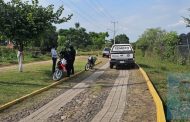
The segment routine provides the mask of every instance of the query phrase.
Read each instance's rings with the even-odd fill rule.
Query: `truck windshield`
[[[108,48],[104,48],[104,51],[110,51],[110,49]]]
[[[127,45],[115,45],[112,49],[112,51],[118,51],[116,52],[121,51],[131,51],[131,47]]]

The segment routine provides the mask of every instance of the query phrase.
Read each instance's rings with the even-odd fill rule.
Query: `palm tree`
[[[78,22],[76,23],[75,24],[75,28],[78,30],[80,27],[80,23]]]

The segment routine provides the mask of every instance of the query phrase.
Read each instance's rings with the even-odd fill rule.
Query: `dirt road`
[[[152,122],[156,121],[156,111],[154,103],[145,81],[140,73],[137,69],[123,69],[117,70],[108,68],[108,62],[106,64],[98,68],[94,71],[90,71],[85,73],[81,78],[77,79],[71,79],[77,81],[72,87],[67,89],[60,92],[61,87],[65,87],[60,85],[58,90],[54,90],[54,93],[59,91],[58,95],[53,95],[49,93],[40,97],[41,98],[40,102],[36,100],[40,98],[38,97],[33,98],[34,101],[29,100],[21,103],[22,104],[28,104],[27,102],[35,104],[35,108],[33,107],[22,107],[22,105],[18,105],[7,110],[0,114],[0,121],[7,122],[7,121],[36,122],[46,121],[49,122],[77,122],[91,122],[89,121],[98,122],[100,121],[105,122],[114,121],[140,122],[144,121],[145,122]],[[48,102],[43,102],[47,100],[47,97],[52,98]],[[42,105],[40,104],[45,103]]]

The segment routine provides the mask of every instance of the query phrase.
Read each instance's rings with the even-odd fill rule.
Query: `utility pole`
[[[116,23],[119,23],[115,21],[112,21],[114,22],[110,22],[114,24],[114,45],[115,43],[115,36],[116,32],[115,27]]]
[[[187,40],[188,52],[188,65],[190,62],[190,50],[189,43],[190,45],[188,35],[187,36]]]

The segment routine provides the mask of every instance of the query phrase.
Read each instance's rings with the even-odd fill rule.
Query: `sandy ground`
[[[125,122],[125,121],[130,122],[155,122],[156,120],[156,108],[152,97],[148,89],[148,87],[142,75],[138,69],[132,69],[128,72],[130,72],[128,88],[127,95],[127,103],[123,117],[122,121]]]

